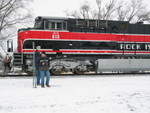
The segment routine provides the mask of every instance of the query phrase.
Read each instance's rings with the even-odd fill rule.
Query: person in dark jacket
[[[4,72],[3,73],[4,75],[10,72],[11,70],[11,61],[12,57],[10,56],[9,55],[8,53],[4,59],[3,63],[4,67]]]
[[[39,61],[40,65],[39,66],[41,77],[41,87],[44,88],[46,84],[47,87],[50,87],[49,83],[50,79],[49,65],[49,60],[44,51],[42,52],[41,53],[41,57]],[[46,83],[45,80],[45,76],[46,78]]]
[[[38,51],[40,48],[40,46],[38,46],[36,47],[35,56],[35,63],[36,73],[37,81],[37,85],[38,85],[42,84],[40,82],[41,76],[40,75],[39,64],[39,60],[41,56],[40,57],[40,52]]]

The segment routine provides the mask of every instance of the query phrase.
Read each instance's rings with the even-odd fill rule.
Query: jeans
[[[50,78],[50,74],[49,70],[43,71],[44,70],[40,70],[41,78],[41,85],[46,85],[44,84],[49,85]],[[45,81],[45,75],[46,77],[46,84]]]
[[[37,80],[37,84],[40,84],[41,75],[40,74],[40,70],[37,69],[36,72]]]

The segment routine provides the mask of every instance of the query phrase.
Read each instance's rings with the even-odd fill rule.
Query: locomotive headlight
[[[26,61],[26,65],[31,65],[33,63],[32,60],[28,59]]]
[[[67,55],[62,56],[65,58],[67,58]]]

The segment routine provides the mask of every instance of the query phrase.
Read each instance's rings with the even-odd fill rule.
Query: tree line
[[[70,11],[65,11],[65,13],[68,17],[69,16],[77,18],[90,19],[108,20],[112,20],[127,21],[132,22],[130,23],[137,22],[145,22],[143,21],[150,23],[150,10],[147,9],[146,5],[145,5],[143,0],[132,0],[128,1],[118,0],[110,0],[107,2],[104,1],[106,0],[95,0],[96,8],[92,8],[89,3],[88,1],[85,1],[81,4],[79,9],[78,10]]]
[[[0,46],[3,51],[6,52],[6,44],[2,43],[5,42],[3,41],[14,36],[15,35],[16,35],[17,28],[21,25],[23,25],[25,23],[31,22],[30,21],[32,17],[32,14],[29,8],[28,7],[29,3],[30,3],[34,0],[0,0]]]
[[[22,25],[30,22],[31,20],[32,22],[32,13],[30,9],[28,8],[29,4],[34,0],[0,0],[0,51],[1,49],[0,54],[0,62],[3,62],[4,56],[7,52],[6,46],[6,42],[5,42],[8,38],[12,38],[12,37],[16,36],[17,31],[18,27],[22,26]]]

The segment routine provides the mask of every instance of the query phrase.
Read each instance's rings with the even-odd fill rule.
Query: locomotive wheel
[[[75,70],[74,74],[81,75],[85,74],[83,73],[85,72],[80,72],[82,71]]]
[[[29,71],[26,71],[26,72],[29,76],[33,76],[33,72]]]
[[[64,71],[64,67],[60,66],[55,66],[50,70],[52,74],[57,75],[59,75],[63,73]]]
[[[85,73],[85,71],[80,71],[80,70],[76,68],[74,71],[74,75],[75,74],[81,75]]]

